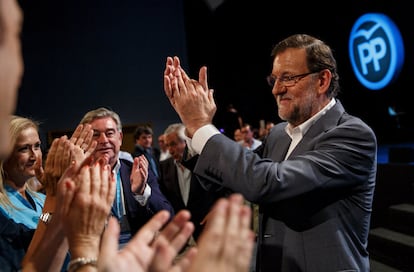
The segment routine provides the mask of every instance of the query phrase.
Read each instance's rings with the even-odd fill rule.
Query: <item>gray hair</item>
[[[177,133],[178,137],[182,140],[185,140],[185,133],[184,135],[185,128],[184,124],[180,123],[173,123],[168,126],[164,132],[164,135],[167,135],[173,133]]]
[[[104,107],[101,107],[94,110],[92,110],[86,113],[80,122],[80,124],[88,124],[97,119],[109,117],[113,119],[117,125],[118,130],[121,132],[122,130],[122,124],[119,115],[115,112]]]

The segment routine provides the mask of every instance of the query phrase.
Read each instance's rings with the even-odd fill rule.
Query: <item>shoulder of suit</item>
[[[133,163],[134,162],[129,161],[131,160],[120,158],[119,161],[120,159],[121,167],[123,166],[121,165],[125,165],[129,167],[132,167]]]
[[[160,164],[161,165],[174,164],[174,159],[173,157],[169,157],[169,158],[162,160],[159,162]]]

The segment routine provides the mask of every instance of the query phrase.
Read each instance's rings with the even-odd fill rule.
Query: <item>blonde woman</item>
[[[9,261],[11,266],[18,268],[33,234],[34,229],[36,229],[39,218],[41,214],[45,199],[45,195],[30,189],[27,181],[35,177],[35,168],[36,160],[42,157],[41,143],[38,131],[38,125],[35,121],[19,116],[12,116],[10,120],[9,126],[10,146],[12,147],[10,155],[5,159],[0,162],[0,169],[1,173],[0,180],[0,210],[3,215],[14,222],[25,226],[27,230],[20,233],[15,233],[7,237],[1,237],[8,241],[11,246],[7,247],[8,251],[2,250],[0,255]]]

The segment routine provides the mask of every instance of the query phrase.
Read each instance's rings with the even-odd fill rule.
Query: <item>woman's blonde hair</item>
[[[24,129],[33,128],[39,131],[39,123],[33,120],[28,118],[15,115],[11,115],[9,124],[10,146],[14,147],[12,149],[13,151],[16,144],[17,139]],[[8,160],[8,157],[4,160],[0,160],[0,206],[1,206],[7,209],[12,208],[17,208],[10,200],[7,194],[4,186],[4,182],[6,178],[7,174],[4,170],[3,166],[4,162]],[[25,189],[32,193],[32,196],[37,197],[33,190],[28,186]]]

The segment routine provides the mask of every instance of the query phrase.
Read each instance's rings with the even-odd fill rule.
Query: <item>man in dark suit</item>
[[[225,197],[229,194],[229,190],[208,191],[204,189],[192,173],[193,166],[192,159],[182,163],[183,156],[185,155],[186,144],[184,136],[184,125],[180,123],[176,123],[168,126],[164,133],[166,144],[172,157],[160,162],[160,167],[161,173],[159,181],[161,190],[170,202],[176,213],[184,208],[191,212],[191,220],[194,224],[195,228],[193,235],[194,240],[197,240],[204,226],[202,223],[205,217],[208,213],[216,200],[221,197]]]
[[[373,130],[360,119],[347,113],[336,96],[340,89],[336,61],[329,46],[322,41],[305,34],[291,35],[276,45],[272,51],[273,68],[268,80],[277,103],[279,117],[286,122],[278,123],[272,130],[261,147],[253,151],[244,148],[222,134],[211,124],[216,108],[212,91],[208,88],[206,67],[201,67],[198,81],[189,78],[182,69],[178,57],[167,58],[164,80],[165,91],[173,106],[186,126],[186,134],[191,140],[188,144],[199,156],[194,172],[204,184],[223,186],[243,194],[248,201],[259,204],[259,232],[257,244],[257,271],[305,271],[309,272],[332,271],[370,271],[369,255],[367,248],[373,197],[375,188],[377,141]]]
[[[133,158],[143,155],[147,158],[150,167],[158,179],[159,177],[159,164],[160,150],[152,146],[153,144],[153,131],[150,126],[144,125],[139,125],[134,132],[135,146],[134,152],[132,154]]]
[[[106,108],[98,108],[85,114],[80,124],[91,124],[94,133],[93,138],[97,141],[97,145],[93,155],[97,157],[105,156],[113,170],[114,175],[117,177],[117,189],[114,202],[112,209],[112,214],[117,217],[121,225],[121,232],[120,243],[123,244],[128,241],[130,237],[156,213],[161,210],[168,210],[173,217],[174,211],[170,203],[160,191],[158,182],[153,172],[148,166],[148,161],[142,156],[136,157],[133,162],[119,157],[123,137],[121,121],[118,114]]]

